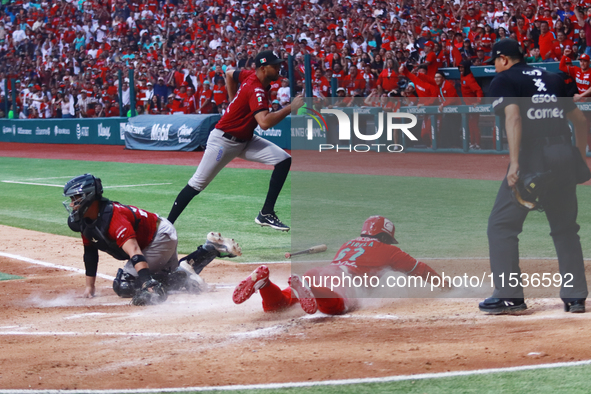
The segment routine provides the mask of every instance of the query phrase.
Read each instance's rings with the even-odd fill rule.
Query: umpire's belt
[[[245,143],[249,141],[247,140],[237,138],[229,133],[225,132],[224,132],[222,136],[227,139],[232,141],[240,143]]]
[[[566,143],[571,143],[571,137],[569,136],[563,135],[559,135],[557,136],[552,136],[543,138],[539,138],[534,140],[534,145],[541,146],[545,146]]]

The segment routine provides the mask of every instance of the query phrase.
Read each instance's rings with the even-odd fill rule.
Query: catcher
[[[316,285],[327,282],[322,278],[347,275],[352,277],[381,276],[388,269],[415,276],[419,276],[426,281],[435,277],[442,278],[427,265],[415,259],[393,244],[399,244],[394,237],[395,228],[392,222],[383,216],[371,216],[364,222],[360,236],[347,242],[341,246],[330,265],[309,270],[303,276],[311,279],[312,288],[299,275],[292,275],[289,280],[290,286],[283,290],[269,280],[269,268],[261,265],[236,287],[233,294],[233,303],[240,304],[246,301],[258,290],[261,295],[264,312],[279,311],[299,302],[305,313],[313,314],[318,310],[326,314],[335,315],[343,314],[355,307],[355,291],[344,287],[330,288]]]
[[[69,213],[68,225],[73,231],[81,233],[84,247],[84,261],[86,272],[86,286],[83,297],[88,298],[95,296],[95,283],[100,250],[109,254],[119,260],[126,260],[124,267],[119,269],[113,283],[113,289],[118,296],[125,298],[132,298],[132,305],[146,305],[157,304],[165,301],[169,290],[186,290],[195,294],[206,289],[205,283],[198,275],[215,257],[235,257],[241,255],[241,247],[232,239],[223,238],[219,233],[209,233],[205,244],[200,246],[197,250],[179,261],[177,254],[177,236],[176,229],[167,219],[133,206],[124,205],[104,198],[101,180],[90,174],[84,174],[71,179],[64,187],[64,196],[70,198],[63,203]]]

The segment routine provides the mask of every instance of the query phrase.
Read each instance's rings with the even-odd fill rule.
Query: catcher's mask
[[[95,200],[99,200],[102,198],[103,188],[100,178],[97,178],[92,175],[87,173],[76,177],[67,182],[64,187],[63,195],[70,198],[63,202],[63,204],[73,221],[77,222],[81,220],[88,209]]]
[[[368,236],[376,238],[379,238],[382,242],[390,244],[398,244],[398,241],[394,238],[395,230],[394,224],[388,219],[382,216],[371,216],[364,222],[361,233],[362,236]]]
[[[530,211],[534,210],[543,211],[543,207],[540,201],[543,197],[552,181],[553,177],[551,171],[548,171],[544,173],[538,173],[528,174],[520,177],[516,183],[512,188],[512,194],[514,202],[521,208]]]

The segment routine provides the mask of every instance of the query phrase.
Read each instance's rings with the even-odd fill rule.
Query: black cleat
[[[478,304],[481,311],[496,315],[501,314],[509,314],[518,312],[523,311],[527,309],[527,305],[524,303],[524,299],[517,299],[511,298],[503,299],[491,297]]]
[[[282,223],[276,215],[275,212],[268,214],[264,214],[260,211],[258,215],[255,219],[255,223],[264,226],[268,226],[274,229],[282,231],[289,231],[290,227]]]
[[[577,300],[569,301],[564,301],[564,308],[565,312],[576,313],[585,313],[585,299],[575,299]]]

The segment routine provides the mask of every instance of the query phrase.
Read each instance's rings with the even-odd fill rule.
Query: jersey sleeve
[[[134,228],[133,224],[127,215],[122,213],[122,209],[128,210],[127,208],[118,206],[119,205],[114,204],[113,214],[109,228],[109,237],[115,240],[118,247],[122,247],[129,239],[137,237]]]
[[[407,274],[411,273],[416,267],[419,262],[414,258],[399,248],[395,246],[391,246],[391,252],[389,262],[389,266],[393,269],[400,272]]]
[[[573,78],[576,78],[576,69],[573,67],[567,64],[567,61],[568,57],[566,56],[562,56],[562,57],[559,64],[559,70],[569,75]]]
[[[255,87],[250,95],[249,100],[249,105],[253,115],[261,111],[266,110],[268,111],[269,107],[266,91],[259,87]]]

